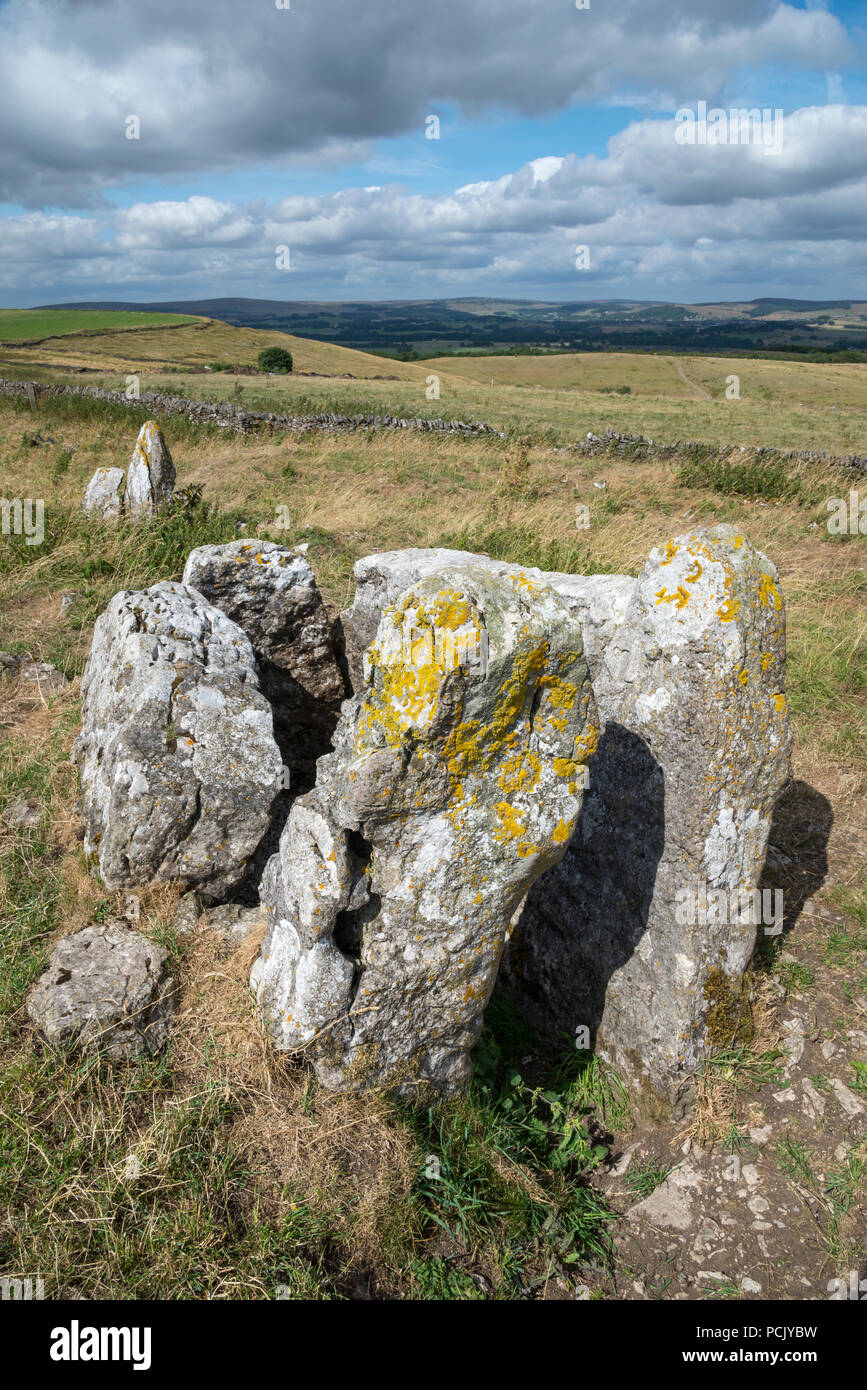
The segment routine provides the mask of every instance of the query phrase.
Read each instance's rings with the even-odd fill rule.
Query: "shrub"
[[[281,373],[291,373],[293,369],[293,361],[291,353],[281,347],[269,347],[260,352],[257,361],[259,369],[263,371]]]

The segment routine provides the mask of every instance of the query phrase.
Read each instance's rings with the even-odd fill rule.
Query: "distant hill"
[[[431,355],[458,351],[551,350],[590,351],[633,350],[709,352],[814,351],[867,350],[867,303],[853,300],[815,301],[768,297],[736,302],[681,304],[623,299],[552,302],[482,297],[441,299],[343,302],[290,301],[231,298],[159,301],[147,304],[113,301],[43,306],[55,309],[91,309],[203,316],[236,326],[294,335],[383,355]]]

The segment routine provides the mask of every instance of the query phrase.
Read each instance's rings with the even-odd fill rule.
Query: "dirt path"
[[[699,399],[709,400],[713,399],[712,395],[703,387],[699,384],[691,380],[686,374],[679,360],[675,358],[673,361],[676,373],[687,387],[698,394]]]

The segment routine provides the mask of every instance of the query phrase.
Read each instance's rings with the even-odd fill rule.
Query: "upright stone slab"
[[[83,726],[72,751],[81,776],[86,853],[94,859],[108,888],[168,881],[199,889],[204,900],[217,901],[238,884],[268,825],[272,803],[282,784],[282,768],[269,705],[260,692],[252,648],[244,632],[196,591],[165,581],[143,592],[120,592],[97,621],[83,681]]]
[[[730,526],[688,533],[652,552],[623,611],[609,588],[606,640],[594,652],[593,679],[602,732],[578,829],[564,859],[532,891],[510,942],[504,974],[532,1022],[551,1042],[585,1028],[599,1053],[614,1063],[631,1086],[639,1110],[660,1117],[680,1110],[689,1096],[689,1079],[711,1043],[727,1043],[757,929],[744,910],[761,875],[774,803],[788,776],[791,743],[784,690],[785,640],[783,603],[773,565]]]
[[[85,512],[109,520],[117,519],[121,515],[123,504],[123,489],[125,474],[122,468],[98,468],[88,484],[82,504]]]
[[[292,777],[293,789],[309,790],[315,777],[315,759],[328,750],[346,692],[337,660],[330,624],[310,565],[305,558],[278,544],[253,538],[197,548],[189,555],[183,577],[184,584],[197,590],[236,622],[250,638],[259,667],[262,690],[273,708],[275,736]]]
[[[577,625],[554,592],[518,569],[488,562],[446,569],[417,583],[384,613],[365,661],[363,693],[345,705],[332,754],[319,761],[317,787],[294,804],[276,856],[268,864],[260,891],[272,921],[252,981],[279,1045],[288,1049],[308,1044],[323,1083],[338,1088],[385,1081],[413,1094],[459,1091],[471,1076],[470,1050],[478,1037],[510,922],[533,881],[563,855],[581,809],[581,770],[597,741],[596,713]]]
[[[171,500],[176,476],[173,462],[168,447],[156,422],[151,420],[145,423],[141,428],[127,473],[124,497],[124,507],[127,514],[134,519],[151,516],[154,512]]]

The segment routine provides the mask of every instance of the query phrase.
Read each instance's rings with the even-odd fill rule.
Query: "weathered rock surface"
[[[123,508],[123,497],[125,470],[118,468],[98,468],[87,486],[82,504],[85,512],[107,519],[116,519],[121,515]]]
[[[427,1084],[446,1094],[464,1086],[472,1072],[469,1051],[478,1037],[510,921],[534,880],[562,856],[581,808],[580,769],[596,745],[596,715],[578,628],[555,593],[520,570],[487,562],[446,568],[415,584],[384,613],[365,663],[365,691],[345,705],[332,754],[320,760],[316,788],[296,802],[260,889],[271,924],[252,979],[280,1046],[292,1049],[317,1039],[311,1051],[321,1080],[336,1088],[387,1080],[410,1092]]]
[[[69,678],[49,662],[33,662],[25,659],[20,666],[19,673],[21,679],[35,683],[41,688],[52,690],[62,689],[70,684]]]
[[[225,896],[239,882],[268,825],[272,802],[281,788],[282,768],[269,706],[260,691],[251,644],[240,628],[198,593],[179,584],[163,582],[143,592],[117,593],[97,622],[83,681],[83,727],[72,752],[81,774],[86,852],[97,860],[103,880],[109,888],[173,880],[197,889],[210,902]]]
[[[272,542],[250,539],[197,548],[189,555],[182,582],[200,592],[238,624],[250,638],[259,668],[262,689],[274,712],[275,736],[295,786],[305,789],[314,781],[316,758],[328,750],[346,692],[338,665],[331,629],[312,569],[304,557]]]
[[[774,802],[788,776],[791,743],[784,690],[785,637],[783,605],[773,565],[730,526],[686,534],[651,553],[625,609],[612,597],[609,628],[591,663],[602,733],[579,826],[565,858],[531,894],[510,943],[507,970],[510,985],[537,1028],[548,1038],[587,1026],[598,1051],[621,1070],[648,1115],[662,1115],[689,1095],[683,1087],[711,1043],[729,1042],[741,1005],[742,975],[754,948],[757,923],[741,911],[742,896],[756,888],[761,874]]]
[[[340,614],[347,666],[354,691],[363,688],[363,655],[374,639],[382,613],[411,585],[428,576],[456,566],[471,565],[493,574],[526,575],[534,582],[554,589],[581,623],[585,655],[592,673],[596,663],[624,614],[638,581],[625,576],[581,576],[510,565],[468,552],[439,548],[402,550],[378,553],[359,559],[354,566],[355,594],[352,606]]]
[[[127,472],[124,496],[124,510],[133,519],[151,516],[154,512],[171,500],[176,476],[173,462],[167,445],[156,421],[151,420],[142,425]]]
[[[175,1007],[173,982],[164,969],[164,952],[144,936],[121,923],[105,926],[90,926],[60,941],[51,956],[49,965],[32,990],[26,1005],[30,1018],[51,1045],[93,1046],[113,1060],[154,1054],[165,1044]]]

